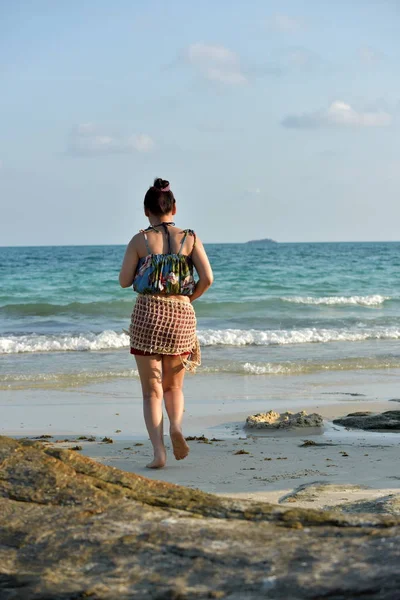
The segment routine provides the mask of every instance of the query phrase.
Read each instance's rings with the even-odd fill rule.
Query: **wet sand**
[[[294,377],[242,377],[188,377],[186,383],[186,410],[184,420],[185,436],[206,436],[210,442],[189,441],[190,455],[183,460],[175,461],[168,435],[165,436],[168,458],[166,467],[161,470],[149,470],[144,467],[152,458],[151,446],[143,423],[140,384],[134,379],[72,389],[39,389],[3,391],[1,395],[2,420],[0,434],[17,437],[52,436],[47,441],[65,447],[82,446],[82,453],[106,464],[151,478],[197,488],[208,492],[251,499],[319,507],[330,506],[361,499],[374,499],[400,493],[400,433],[375,433],[344,429],[332,424],[332,419],[357,411],[379,412],[400,409],[400,403],[389,401],[398,398],[398,370],[387,370],[376,372],[343,372]],[[259,431],[244,431],[243,426],[247,415],[269,410],[297,412],[302,409],[323,414],[324,428],[316,430],[302,429],[292,432],[277,432],[264,435]],[[302,447],[303,440],[313,440],[319,445]],[[77,440],[78,436],[94,436],[96,441]],[[112,444],[100,442],[105,436],[114,439]],[[299,487],[306,486],[308,490],[296,493]]]
[[[400,500],[399,433],[366,432],[357,430],[349,431],[332,423],[334,417],[360,410],[378,412],[395,409],[398,405],[393,402],[373,402],[361,401],[329,404],[317,409],[324,417],[324,427],[320,429],[304,429],[263,433],[259,430],[243,430],[244,415],[237,413],[226,415],[225,423],[198,430],[196,436],[200,438],[206,430],[205,440],[189,440],[190,456],[178,462],[174,459],[170,437],[165,436],[168,458],[166,468],[151,471],[144,466],[153,458],[150,441],[144,438],[140,440],[125,439],[122,431],[115,430],[109,437],[113,443],[102,442],[100,435],[92,442],[75,436],[55,436],[42,442],[68,448],[79,447],[81,453],[107,465],[148,477],[199,489],[208,492],[234,497],[307,507],[327,508],[348,503],[374,501],[396,495]],[[312,441],[313,445],[303,445],[305,440]],[[307,412],[312,412],[315,407],[306,407]],[[219,430],[219,436],[212,433]]]

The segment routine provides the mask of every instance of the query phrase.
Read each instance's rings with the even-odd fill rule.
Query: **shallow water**
[[[258,245],[234,244],[211,244],[207,248],[215,275],[215,283],[209,292],[195,304],[198,321],[198,331],[203,353],[203,364],[199,371],[199,376],[231,374],[246,376],[265,377],[333,372],[363,372],[398,369],[400,365],[400,243],[303,243]],[[122,246],[0,248],[0,389],[69,388],[137,376],[134,361],[128,352],[128,338],[121,330],[127,326],[134,301],[133,290],[122,290],[118,284],[118,274],[124,251]]]

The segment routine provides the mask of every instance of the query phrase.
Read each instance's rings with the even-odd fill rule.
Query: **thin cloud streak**
[[[247,83],[247,78],[243,71],[238,55],[233,51],[221,45],[215,45],[199,42],[190,45],[186,52],[186,58],[190,65],[202,76],[210,81],[229,86],[240,86]]]
[[[73,128],[70,134],[68,142],[68,153],[72,155],[98,155],[140,153],[146,153],[152,151],[155,145],[153,139],[147,133],[139,133],[131,135],[125,135],[112,133],[103,131],[93,123],[83,123]]]
[[[284,14],[275,14],[266,19],[266,25],[267,29],[283,33],[287,33],[292,34],[296,33],[305,29],[306,27],[305,23],[303,19],[298,17],[292,17],[288,15]]]
[[[383,127],[391,125],[393,121],[392,115],[384,111],[370,112],[358,112],[348,104],[342,101],[338,100],[331,104],[327,110],[321,110],[313,112],[299,114],[289,115],[280,122],[286,128],[312,129],[326,127]]]

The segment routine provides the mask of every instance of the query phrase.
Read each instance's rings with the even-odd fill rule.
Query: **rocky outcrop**
[[[277,242],[277,241],[270,238],[262,238],[264,239],[250,240],[245,243],[250,244],[254,244],[258,245],[267,244],[276,244]]]
[[[375,431],[381,431],[385,430],[396,431],[400,431],[400,410],[393,410],[375,414],[371,413],[351,413],[344,417],[334,420],[333,423],[344,426],[348,428],[352,428]]]
[[[400,495],[394,494],[390,494],[385,496],[371,500],[367,499],[353,502],[343,503],[336,506],[331,510],[355,514],[358,513],[392,514],[400,517]]]
[[[264,429],[302,428],[303,427],[321,427],[323,424],[323,417],[315,412],[309,415],[304,411],[296,413],[289,412],[279,413],[271,410],[265,413],[254,414],[247,417],[245,427],[249,428]]]
[[[46,446],[41,442],[18,441],[0,436],[0,600],[74,600],[86,598],[97,600],[182,600],[224,597],[229,600],[347,598],[361,597],[394,600],[400,596],[400,518],[394,515],[378,515],[344,514],[283,507],[222,498],[198,491],[148,479],[97,463],[72,451]]]
[[[302,503],[303,507],[310,503],[317,503],[318,506],[326,510],[356,514],[368,513],[396,515],[400,517],[400,494],[391,494],[383,495],[383,493],[376,489],[361,485],[349,484],[335,484],[318,481],[314,481],[306,484],[302,484],[292,491],[284,495],[278,502],[284,504],[298,502]]]

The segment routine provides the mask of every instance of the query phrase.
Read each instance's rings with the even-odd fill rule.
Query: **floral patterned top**
[[[137,293],[148,294],[185,295],[189,296],[193,294],[195,287],[195,282],[193,274],[193,264],[191,256],[181,254],[182,248],[188,234],[194,235],[194,246],[196,241],[196,237],[193,230],[188,229],[183,231],[184,235],[179,252],[177,253],[155,254],[151,253],[148,244],[146,231],[142,231],[145,237],[146,246],[149,252],[147,256],[140,258],[137,268],[133,283],[133,288]]]

